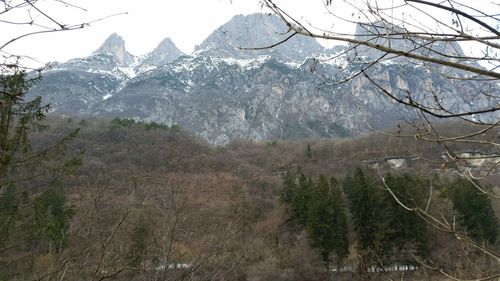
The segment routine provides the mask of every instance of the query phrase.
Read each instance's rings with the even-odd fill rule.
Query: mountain
[[[131,64],[135,61],[134,56],[129,53],[128,52],[125,47],[125,42],[122,37],[115,33],[112,33],[104,42],[93,54],[110,54],[118,65],[123,66],[127,66]]]
[[[84,115],[88,113],[88,109],[94,106],[118,92],[129,79],[135,75],[133,68],[136,58],[126,50],[124,40],[118,35],[114,33],[106,39],[104,43],[92,54],[88,57],[72,59],[64,63],[51,63],[47,71],[43,73],[43,81],[34,85],[30,92],[30,94],[43,96],[45,102],[50,103],[53,111],[57,113],[72,114],[80,114]]]
[[[195,52],[203,52],[205,55],[219,57],[226,57],[242,59],[250,59],[258,56],[267,55],[284,59],[294,62],[301,62],[307,58],[319,55],[324,49],[315,39],[300,35],[295,36],[287,40],[286,44],[282,44],[273,48],[258,50],[247,50],[245,49],[264,47],[273,45],[286,39],[290,35],[286,33],[288,28],[277,16],[268,14],[253,14],[248,16],[238,15],[234,16],[231,20],[217,29],[204,40],[200,45],[195,48]]]
[[[177,48],[170,38],[165,38],[153,51],[146,55],[146,56],[142,62],[142,64],[150,65],[154,66],[158,66],[170,63],[179,57],[185,55],[184,53]]]
[[[30,90],[30,94],[39,95],[52,104],[54,114],[75,114],[113,118],[120,117],[180,126],[197,134],[214,144],[223,144],[235,139],[247,139],[260,140],[282,138],[337,137],[362,133],[372,129],[390,127],[398,122],[411,121],[417,114],[412,109],[398,104],[379,91],[373,83],[358,74],[362,70],[376,82],[403,99],[409,91],[416,100],[426,103],[434,100],[433,93],[438,93],[445,98],[442,105],[460,111],[486,107],[490,103],[481,92],[492,91],[487,87],[499,87],[491,82],[477,83],[448,79],[433,67],[420,63],[404,63],[398,58],[383,61],[371,67],[365,58],[377,55],[368,51],[362,56],[343,45],[326,50],[313,39],[296,36],[274,48],[259,50],[243,50],[241,46],[264,46],[283,40],[282,34],[286,29],[276,16],[255,14],[246,16],[236,16],[215,31],[197,47],[192,55],[183,55],[170,39],[166,39],[152,52],[142,57],[130,57],[121,38],[114,34],[91,56],[53,65],[52,69],[44,73],[44,79]],[[457,46],[440,46],[442,52],[457,52]],[[374,31],[358,25],[358,36]],[[406,43],[399,40],[403,47]]]
[[[51,104],[54,113],[89,115],[89,109],[116,94],[122,89],[127,81],[138,74],[174,60],[180,56],[184,55],[175,45],[169,37],[165,39],[150,53],[142,57],[135,57],[126,50],[124,40],[118,34],[112,33],[99,48],[88,57],[72,59],[64,63],[51,63],[48,69],[43,74],[44,78],[41,83],[36,84],[31,91],[34,95],[40,95],[44,97],[44,101]]]
[[[392,48],[397,50],[419,54],[424,56],[439,57],[450,57],[455,56],[462,57],[464,54],[460,46],[457,42],[429,41],[423,40],[424,36],[420,39],[408,39],[406,33],[408,32],[403,28],[383,20],[379,20],[372,23],[360,23],[356,26],[355,39],[368,41],[373,44]],[[378,58],[385,54],[385,53],[369,47],[363,46],[356,46],[353,51],[362,56],[373,58]],[[402,62],[407,59],[401,58],[396,58],[396,60]]]

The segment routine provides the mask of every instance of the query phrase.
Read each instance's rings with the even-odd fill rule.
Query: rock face
[[[125,41],[118,34],[114,33],[108,37],[105,41],[93,54],[110,54],[118,65],[123,66],[128,66],[134,62],[134,56],[127,52],[125,45]]]
[[[276,16],[267,14],[255,14],[248,16],[238,15],[233,17],[230,21],[216,30],[206,39],[201,44],[195,48],[195,52],[202,53],[207,56],[237,58],[240,59],[252,59],[259,56],[268,55],[288,61],[300,63],[307,58],[319,55],[324,49],[315,39],[299,35],[291,38],[284,44],[279,45],[273,48],[258,50],[251,50],[251,48],[259,48],[273,45],[286,39],[290,34],[285,34],[288,29],[284,23]]]
[[[295,37],[275,48],[254,51],[242,50],[241,46],[254,47],[270,45],[283,39],[284,25],[274,16],[257,14],[246,16],[236,16],[204,40],[191,55],[183,55],[168,38],[153,51],[142,58],[130,57],[121,38],[114,34],[90,57],[53,65],[52,69],[44,74],[44,79],[31,90],[30,94],[39,95],[52,104],[54,113],[78,114],[91,116],[122,117],[158,122],[170,125],[177,124],[196,133],[214,144],[222,144],[234,139],[246,139],[261,140],[279,138],[333,137],[364,133],[369,127],[380,128],[392,126],[403,119],[409,120],[416,114],[410,108],[401,106],[388,98],[368,80],[360,76],[343,83],[337,83],[367,67],[367,62],[355,52],[345,53],[346,47],[324,48],[311,38]],[[368,69],[366,73],[389,91],[403,97],[409,92],[421,102],[432,101],[435,91],[445,97],[442,105],[454,110],[485,108],[490,102],[478,93],[490,90],[497,85],[470,83],[450,80],[422,64],[403,64],[396,59],[384,61]],[[323,59],[333,54],[342,54],[331,60]],[[377,55],[368,51],[365,56]]]
[[[428,41],[414,39],[410,40],[407,39],[405,34],[406,30],[387,21],[380,20],[373,23],[367,24],[358,24],[355,33],[355,39],[367,41],[373,44],[388,47],[402,51],[415,53],[424,56],[438,57],[453,56],[463,56],[463,52],[460,46],[455,42],[448,43],[442,42],[426,42]],[[358,46],[355,48],[358,55],[373,58],[378,58],[384,54],[383,52],[364,46]],[[403,58],[395,59],[401,62]]]
[[[155,49],[146,56],[142,63],[147,65],[158,66],[162,65],[167,64],[173,61],[184,54],[184,53],[179,50],[170,38],[165,38]]]

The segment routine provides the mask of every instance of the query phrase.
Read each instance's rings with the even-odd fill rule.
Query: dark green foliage
[[[4,242],[8,240],[11,233],[11,229],[15,223],[18,218],[18,216],[20,201],[16,193],[16,189],[13,185],[9,185],[0,196],[0,245],[4,246]]]
[[[168,126],[163,124],[161,124],[154,122],[150,122],[152,123],[147,123],[144,125],[146,130],[156,129],[160,129],[164,130],[168,129]]]
[[[390,193],[386,192],[389,197],[385,200],[390,204],[391,220],[391,227],[394,231],[391,235],[392,246],[395,252],[393,255],[401,261],[408,263],[407,259],[411,259],[412,254],[423,257],[428,255],[429,251],[428,244],[428,236],[426,222],[420,218],[413,212],[405,209],[394,199]],[[429,181],[423,178],[406,174],[401,176],[387,174],[385,178],[386,185],[389,187],[401,203],[410,208],[418,207],[425,209],[426,191],[430,184]]]
[[[77,157],[67,159],[64,155],[65,145],[69,140],[76,136],[77,130],[73,131],[53,144],[36,147],[31,144],[33,133],[43,131],[48,128],[42,123],[50,107],[46,105],[42,105],[40,96],[30,101],[26,96],[28,90],[39,78],[31,79],[22,71],[17,70],[13,67],[12,72],[5,75],[0,75],[0,242],[3,250],[0,259],[0,276],[18,276],[22,275],[21,279],[30,279],[33,268],[33,258],[38,254],[44,255],[60,253],[67,246],[68,238],[69,219],[73,216],[74,210],[66,204],[63,186],[57,179],[62,177],[79,165],[81,159]],[[27,257],[21,259],[17,257]]]
[[[385,190],[386,186],[390,188],[393,193],[401,203],[411,208],[424,205],[426,187],[430,184],[427,180],[409,175],[395,176],[389,174],[385,178],[385,185],[376,177],[366,175],[359,167],[353,174],[346,177],[344,181],[344,189],[349,199],[353,225],[357,234],[358,250],[365,259],[362,263],[381,265],[396,263],[412,263],[414,255],[424,257],[429,254],[427,228],[426,223],[413,212],[402,207],[389,191]]]
[[[181,129],[180,125],[176,124],[173,124],[170,128],[170,130],[175,131],[177,132],[181,130]]]
[[[114,129],[119,128],[126,128],[136,124],[136,122],[134,119],[120,118],[114,118],[110,123],[110,127]]]
[[[359,168],[357,168],[354,174],[346,177],[344,181],[343,188],[350,203],[350,210],[352,214],[353,224],[355,230],[358,234],[358,247],[362,250],[367,250],[375,247],[375,236],[379,227],[377,224],[379,219],[376,215],[377,215],[378,196],[379,194],[369,179],[365,178],[364,172]]]
[[[282,203],[286,205],[288,220],[291,223],[296,224],[302,227],[305,227],[307,222],[308,209],[311,193],[310,189],[312,184],[311,180],[306,178],[299,168],[296,174],[287,171],[282,177],[283,183],[280,199]]]
[[[133,127],[136,126],[145,128],[147,130],[154,130],[158,129],[162,130],[166,130],[170,129],[175,131],[179,131],[180,127],[177,125],[173,125],[170,128],[166,125],[154,122],[149,122],[151,123],[146,122],[136,121],[134,119],[124,118],[119,118],[117,117],[111,121],[109,126],[111,130],[122,129],[128,129]]]
[[[146,250],[146,244],[147,232],[145,224],[142,218],[141,218],[138,223],[134,226],[130,235],[130,241],[131,239],[130,246],[131,244],[128,254],[128,258],[130,266],[137,268],[139,268],[141,264],[143,256]]]
[[[331,203],[330,186],[327,180],[324,176],[320,176],[317,182],[312,188],[307,222],[307,228],[313,247],[319,249],[320,255],[323,261],[328,262],[330,253],[333,249],[332,235],[334,226],[331,224],[333,217],[333,207]]]
[[[48,106],[41,106],[41,100],[39,97],[31,101],[24,101],[24,96],[32,84],[36,80],[28,80],[25,73],[21,71],[11,75],[0,76],[0,178],[4,180],[0,182],[0,191],[7,181],[5,179],[12,167],[11,164],[15,159],[26,155],[30,152],[31,148],[28,138],[30,130],[41,130],[43,127],[39,122],[43,120],[50,107]]]
[[[298,170],[297,175],[287,172],[283,178],[283,186],[281,200],[288,209],[289,220],[304,229],[306,229],[310,239],[311,246],[318,249],[321,258],[327,265],[331,260],[333,253],[338,267],[340,266],[348,254],[348,242],[347,238],[348,230],[346,214],[341,192],[337,182],[334,178],[329,182],[324,176],[320,176],[317,182],[307,179],[303,173]]]
[[[296,194],[297,190],[296,175],[290,172],[291,171],[287,171],[283,174],[282,179],[283,183],[282,186],[282,190],[281,194],[280,199],[281,202],[288,206],[292,203],[295,194]]]
[[[345,214],[345,210],[341,192],[337,182],[333,177],[330,183],[324,176],[320,176],[313,188],[311,196],[307,224],[307,228],[311,241],[311,245],[319,250],[321,258],[324,262],[328,263],[331,259],[330,255],[334,253],[337,263],[338,268],[347,256],[348,252],[348,243],[347,236],[348,232],[347,219]]]
[[[62,184],[57,182],[56,182],[46,191],[34,200],[34,216],[33,231],[39,233],[41,244],[49,243],[49,252],[53,249],[57,252],[62,251],[67,245],[68,241],[66,233],[69,227],[69,221],[74,214],[75,211],[73,207],[67,205]]]
[[[296,194],[293,197],[291,204],[293,219],[298,225],[302,227],[306,227],[307,223],[309,207],[311,192],[311,190],[313,183],[311,179],[306,177],[302,172],[298,176],[298,185]]]
[[[495,244],[496,243],[499,231],[499,225],[497,217],[495,215],[489,196],[477,188],[474,184],[479,185],[477,182],[473,183],[466,179],[458,178],[445,190],[444,195],[446,196],[452,201],[454,209],[459,213],[459,221],[461,225],[471,237],[481,241],[486,241],[491,244]]]
[[[337,267],[339,268],[342,261],[347,257],[349,248],[348,234],[349,230],[347,221],[346,210],[340,183],[336,179],[332,177],[330,181],[331,183],[331,188],[330,192],[332,209],[333,214],[332,223],[334,230],[332,234],[332,239],[334,244],[333,248],[337,258]]]

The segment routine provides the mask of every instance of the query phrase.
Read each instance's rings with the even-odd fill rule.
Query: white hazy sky
[[[2,50],[16,55],[26,55],[34,58],[42,63],[53,61],[65,61],[71,58],[89,56],[111,33],[116,32],[124,38],[128,51],[135,55],[141,55],[153,50],[165,37],[170,37],[180,50],[186,53],[191,53],[196,45],[200,43],[214,30],[237,14],[248,14],[258,12],[270,12],[261,6],[259,0],[92,0],[66,0],[75,5],[86,9],[85,11],[77,8],[66,7],[57,0],[39,0],[38,5],[58,22],[72,24],[87,22],[115,14],[125,13],[96,22],[81,30],[37,35],[28,37],[8,46]],[[354,26],[347,27],[345,22],[331,26],[335,21],[324,7],[324,0],[274,0],[278,5],[297,19],[311,23],[315,26],[336,31],[353,32]],[[9,13],[0,17],[0,46],[10,39],[27,32],[33,31],[33,27],[25,27],[18,25],[6,24],[1,21],[9,20],[17,22],[29,20],[29,16],[25,10],[18,13]],[[365,3],[369,0],[334,1],[335,14],[358,21],[345,2],[354,2]],[[499,10],[499,0],[476,0],[473,5],[486,11]],[[380,7],[398,5],[403,0],[370,0]],[[43,16],[33,12],[35,22],[49,24]],[[399,18],[410,19],[416,15],[401,11]],[[451,17],[448,13],[436,17],[451,23]],[[470,0],[463,0],[467,5]],[[486,3],[490,6],[485,8]]]
[[[210,33],[237,14],[247,14],[259,12],[269,12],[266,8],[262,8],[258,0],[138,0],[71,0],[70,3],[83,7],[88,11],[53,3],[55,2],[46,0],[39,3],[58,22],[73,24],[90,21],[118,13],[128,13],[115,16],[94,23],[82,30],[36,35],[20,40],[3,50],[14,54],[28,55],[42,62],[55,61],[65,61],[71,58],[87,56],[96,49],[111,33],[116,32],[124,38],[128,51],[135,55],[141,55],[153,50],[165,37],[170,37],[182,52],[191,53],[196,45],[201,43]],[[315,18],[318,13],[325,14],[321,0],[304,1],[300,0],[284,0],[288,9],[305,17]],[[0,45],[19,34],[29,30],[9,25],[0,25]],[[26,18],[26,13],[10,15],[12,20],[20,21]],[[40,15],[36,20],[43,20]]]

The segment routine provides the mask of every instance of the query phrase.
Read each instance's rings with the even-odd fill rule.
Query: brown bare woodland
[[[70,157],[86,150],[79,171],[64,176],[66,204],[76,210],[63,234],[69,241],[65,248],[49,244],[48,249],[33,246],[32,240],[17,239],[20,232],[12,232],[0,249],[0,280],[53,280],[324,280],[329,278],[355,280],[360,276],[350,271],[333,275],[325,270],[315,251],[308,244],[307,234],[283,223],[284,209],[278,204],[282,172],[301,166],[305,174],[316,177],[322,174],[343,177],[357,166],[375,167],[383,180],[385,171],[408,172],[429,176],[436,174],[445,179],[459,175],[475,182],[498,184],[499,149],[498,136],[500,98],[497,85],[480,94],[491,104],[468,111],[455,111],[442,102],[439,92],[431,92],[431,103],[413,96],[399,96],[386,89],[370,76],[370,67],[384,60],[404,58],[407,62],[423,62],[426,67],[438,69],[452,80],[496,84],[499,78],[499,11],[477,9],[458,0],[440,1],[408,0],[387,6],[387,1],[344,1],[355,10],[355,19],[346,19],[335,10],[336,1],[326,1],[325,9],[334,18],[364,25],[372,33],[360,38],[310,26],[297,15],[288,14],[271,0],[263,0],[263,4],[283,19],[289,27],[289,38],[300,35],[349,43],[352,50],[377,50],[379,56],[354,76],[363,76],[385,95],[401,104],[420,110],[420,120],[381,134],[341,140],[316,140],[307,143],[312,149],[310,157],[305,155],[306,143],[280,141],[256,143],[245,141],[235,141],[223,147],[211,147],[195,137],[175,128],[148,129],[140,123],[122,127],[98,120],[54,119],[47,121],[54,129],[28,134],[33,153],[24,160],[50,155],[69,134],[73,140],[66,143]],[[404,273],[373,274],[372,278],[384,280],[493,280],[500,276],[500,256],[498,246],[479,242],[458,230],[450,202],[437,195],[438,186],[429,186],[427,208],[406,206],[388,184],[381,185],[402,207],[414,212],[429,223],[434,240],[429,243],[434,250],[429,261],[419,260],[420,271]],[[0,43],[0,75],[4,76],[31,70],[21,57],[5,52],[6,47],[30,35],[79,29],[94,21],[72,24],[62,23],[39,6],[40,0],[0,0],[0,21],[4,26],[25,25],[35,29]],[[31,179],[20,191],[37,199],[49,182],[45,174],[37,174],[27,166],[19,176]],[[437,44],[449,45],[471,41],[484,50],[484,55],[444,54],[432,47]],[[4,171],[16,164],[5,159],[4,141],[0,147],[0,195],[6,194]],[[399,9],[409,9],[431,20],[429,25],[394,16]],[[500,210],[498,188],[484,189],[478,184],[478,192],[488,194],[494,201],[496,212]],[[25,95],[26,89],[16,92],[1,92],[15,103]],[[13,23],[8,16],[14,11],[25,11],[26,20]],[[9,108],[2,103],[3,124],[10,125]],[[356,259],[354,245],[346,263],[355,267]],[[401,39],[411,43],[407,49],[393,49]],[[437,18],[430,10],[446,11],[449,18]],[[52,0],[71,9],[83,9],[65,1]],[[405,159],[403,166],[393,167],[392,159]],[[464,154],[467,150],[481,151],[482,155]],[[451,123],[435,123],[439,119],[452,119]],[[28,201],[21,207],[30,208],[34,202]],[[79,137],[71,134],[77,128],[81,129]],[[31,18],[31,13],[37,13],[39,22]],[[351,233],[349,240],[354,243],[355,237]],[[494,2],[491,7],[498,9],[499,4]],[[27,227],[21,223],[15,230]],[[57,158],[64,163],[68,158]]]
[[[409,143],[415,140],[419,143],[429,142],[440,148],[442,159],[437,160],[443,169],[451,167],[458,171],[459,176],[464,177],[475,184],[479,193],[484,193],[496,200],[500,199],[498,193],[482,189],[474,180],[484,180],[497,174],[500,163],[499,151],[500,100],[498,83],[500,76],[499,67],[500,30],[499,3],[493,0],[478,6],[467,1],[451,0],[443,1],[419,0],[385,1],[378,0],[362,1],[324,1],[324,12],[331,16],[333,26],[326,28],[315,25],[297,14],[289,13],[275,0],[264,0],[260,2],[282,19],[288,27],[287,38],[275,44],[282,44],[294,36],[305,36],[348,44],[348,52],[354,52],[361,56],[371,53],[371,58],[361,70],[343,81],[331,81],[331,83],[342,83],[360,75],[372,83],[379,92],[403,106],[414,108],[419,111],[419,120],[398,127],[397,132],[385,134]],[[490,89],[473,94],[483,97],[488,102],[482,106],[463,111],[447,106],[447,99],[453,98],[431,89],[429,96],[421,98],[408,91],[403,95],[386,87],[370,74],[370,68],[386,60],[396,60],[400,63],[415,64],[422,64],[448,78],[466,83],[485,84]],[[424,209],[405,205],[385,182],[383,187],[404,208],[415,213],[436,229],[454,236],[466,247],[471,247],[494,259],[494,270],[492,275],[485,275],[479,270],[474,275],[446,271],[420,260],[421,266],[438,271],[450,279],[461,280],[471,278],[475,280],[489,280],[500,277],[500,254],[498,250],[475,242],[467,234],[457,231],[454,219],[446,218],[445,214],[431,214],[428,207]],[[474,130],[465,134],[461,132],[453,134],[445,133],[436,125],[438,119],[460,119],[473,125]],[[476,155],[455,150],[455,144],[479,144],[489,147],[490,155]],[[344,25],[355,24],[364,32],[360,35],[338,31]],[[468,44],[481,52],[470,54],[456,49],[461,44]],[[476,160],[483,161],[480,169],[473,171],[464,164]],[[429,204],[433,199],[433,187],[429,186]],[[443,51],[443,46],[457,51],[451,53]],[[407,150],[413,150],[410,144]]]

